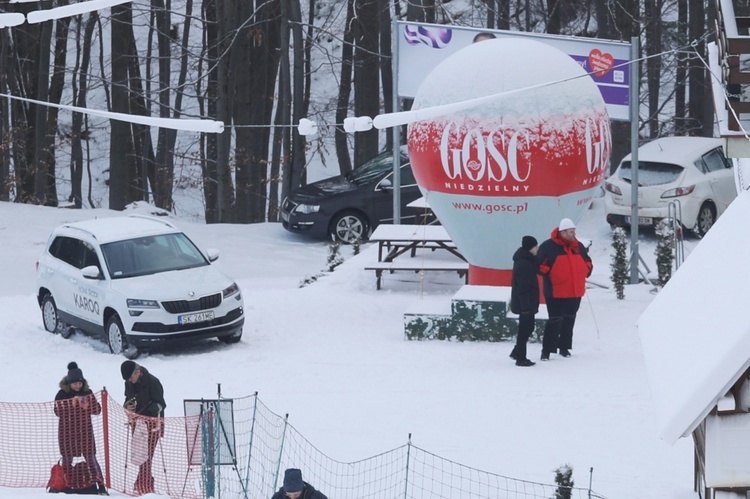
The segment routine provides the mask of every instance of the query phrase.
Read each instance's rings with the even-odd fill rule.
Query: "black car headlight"
[[[295,211],[302,214],[307,214],[316,213],[320,210],[320,206],[318,205],[300,204],[295,208],[294,212]]]

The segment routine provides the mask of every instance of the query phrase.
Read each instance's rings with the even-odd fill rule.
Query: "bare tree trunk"
[[[46,191],[48,183],[47,175],[49,174],[48,166],[50,161],[46,135],[47,123],[47,106],[34,104],[32,106],[35,117],[34,139],[33,146],[34,155],[33,168],[35,181],[34,186],[34,197],[37,203],[44,204],[50,202],[53,206],[57,200],[47,200]],[[37,85],[35,99],[47,103],[49,96],[50,45],[53,25],[52,21],[47,21],[40,24],[40,35],[37,58],[38,63],[36,77]]]
[[[131,127],[128,123],[113,119],[111,121],[109,195],[109,208],[116,210],[123,210],[130,202],[140,199],[133,195],[132,187],[136,170],[134,142]],[[132,31],[132,12],[130,4],[123,4],[112,7],[111,33],[112,73],[112,112],[130,113],[128,71],[130,53],[128,31]]]
[[[510,0],[497,0],[498,4],[497,28],[506,30],[510,30]]]
[[[71,157],[71,199],[77,209],[82,207],[83,148],[82,143],[84,139],[83,128],[84,114],[75,112],[72,116]],[[91,44],[93,33],[99,14],[94,10],[89,15],[85,25],[80,51],[81,57],[79,71],[73,76],[74,86],[74,98],[77,107],[86,107],[88,86],[88,76],[91,53]]]
[[[60,104],[65,83],[67,56],[67,42],[69,30],[70,18],[56,20],[53,74],[50,82],[49,103]],[[57,136],[59,111],[57,107],[49,107],[47,111],[46,142],[46,148],[48,152],[47,177],[47,185],[45,191],[45,195],[47,199],[47,204],[54,206],[58,205],[55,152],[56,148],[55,141]]]
[[[380,75],[383,87],[383,94],[384,112],[389,113],[393,112],[393,99],[395,90],[393,87],[393,58],[391,45],[392,41],[390,3],[386,0],[378,0],[379,24],[379,29]],[[393,150],[393,133],[386,133],[386,150]]]
[[[341,125],[348,114],[349,106],[349,102],[352,86],[353,48],[354,38],[354,0],[347,0],[346,27],[343,36],[341,64],[341,73],[338,94],[336,113],[336,123]],[[335,133],[335,143],[340,172],[344,174],[352,170],[352,165],[349,153],[348,136],[341,126],[336,126]]]
[[[0,201],[9,201],[12,182],[10,175],[10,152],[11,148],[10,131],[10,107],[8,99],[0,99]],[[10,43],[9,28],[0,29],[0,66],[7,69],[4,71],[0,71],[0,93],[4,94],[8,94],[8,86],[7,82],[8,74],[12,72],[13,65],[10,56]]]
[[[690,135],[702,136],[706,133],[712,133],[713,121],[706,123],[704,113],[703,101],[707,95],[712,95],[707,87],[706,74],[705,68],[700,61],[694,59],[688,70],[689,84],[689,96],[688,105],[689,117],[696,126],[690,131]],[[706,51],[703,36],[705,32],[704,18],[705,14],[704,6],[702,0],[689,3],[689,40],[697,42],[694,49],[705,58]]]
[[[159,86],[158,91],[159,117],[164,118],[171,118],[171,44],[172,40],[170,36],[171,23],[170,0],[152,0],[151,5],[155,15],[158,52],[158,65],[159,71],[158,78]],[[154,195],[154,202],[156,206],[169,211],[173,209],[172,191],[174,172],[174,156],[170,144],[171,135],[175,135],[175,131],[169,131],[165,128],[159,128],[155,160],[155,181],[153,185]]]
[[[366,20],[378,19],[377,0],[358,0],[357,5],[357,22],[360,36],[355,47],[354,86],[354,93],[355,115],[374,117],[378,114],[380,109],[378,41],[378,24],[373,22],[360,22]],[[368,131],[356,133],[354,153],[355,165],[360,165],[378,154],[378,130],[373,128]]]
[[[283,126],[291,120],[291,83],[289,54],[290,50],[289,31],[290,3],[296,0],[280,0],[280,41],[279,46],[280,58],[277,99],[272,148],[267,219],[273,222],[278,221],[279,207],[279,173],[283,170],[283,179],[290,179],[283,183],[288,184],[292,177],[291,162],[286,159],[287,154],[283,152],[285,145],[289,145],[289,128]],[[294,77],[301,80],[303,75],[295,73]],[[282,198],[290,189],[283,188]]]
[[[646,62],[646,72],[645,76],[648,92],[648,114],[647,125],[649,138],[656,138],[659,134],[659,123],[658,114],[660,98],[661,76],[661,57],[656,55],[662,53],[661,6],[661,0],[644,0],[644,17],[646,25],[645,32],[645,52],[649,57]]]
[[[688,62],[688,56],[684,54],[677,54],[676,80],[675,99],[675,114],[676,132],[680,135],[684,134],[685,120],[687,111],[686,106],[686,81]],[[678,12],[677,28],[678,30],[677,37],[679,45],[684,46],[687,44],[688,36],[688,9],[687,0],[677,0]]]
[[[599,38],[607,39],[611,39],[615,37],[614,34],[613,19],[608,0],[593,0],[594,5],[595,17],[598,27],[597,34]]]
[[[188,71],[188,64],[190,31],[193,7],[193,0],[187,0],[185,4],[185,13],[181,43],[180,67],[177,87],[175,91],[175,100],[173,114],[173,118],[180,118],[182,114],[183,99],[185,95],[185,87]],[[174,151],[176,140],[177,130],[167,129],[165,149],[168,156],[171,169],[169,187],[169,203],[170,209],[173,209],[172,196],[172,189],[174,174]]]
[[[310,67],[310,52],[308,46],[310,42],[303,40],[301,20],[301,8],[299,0],[289,0],[289,11],[291,26],[293,53],[292,95],[291,124],[298,124],[301,118],[306,117],[309,107],[309,101],[310,71],[305,69]],[[306,138],[300,135],[296,127],[291,130],[287,129],[285,135],[285,144],[291,143],[291,160],[284,163],[290,163],[290,181],[288,186],[291,191],[302,184],[306,159]]]

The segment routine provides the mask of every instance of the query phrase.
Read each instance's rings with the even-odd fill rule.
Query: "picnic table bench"
[[[376,287],[380,290],[383,272],[408,271],[419,272],[426,271],[455,271],[467,281],[469,265],[454,244],[444,227],[433,225],[379,225],[368,240],[378,243],[378,261],[366,266],[364,270],[374,270],[376,274]],[[444,251],[451,255],[446,259],[436,259],[414,258],[419,250]],[[400,257],[409,253],[410,258]]]

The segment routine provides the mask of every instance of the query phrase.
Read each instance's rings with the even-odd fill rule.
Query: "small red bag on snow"
[[[54,493],[62,492],[66,490],[68,486],[63,467],[59,463],[54,465],[51,469],[51,475],[47,485],[47,492]]]

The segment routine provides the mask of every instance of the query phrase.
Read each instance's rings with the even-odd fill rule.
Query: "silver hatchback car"
[[[702,236],[708,231],[737,195],[732,161],[725,157],[722,139],[695,137],[668,137],[654,140],[640,147],[638,151],[638,191],[639,225],[652,226],[668,216],[676,217],[684,228]],[[631,155],[627,155],[613,174],[605,182],[605,210],[607,222],[613,226],[631,226]]]

